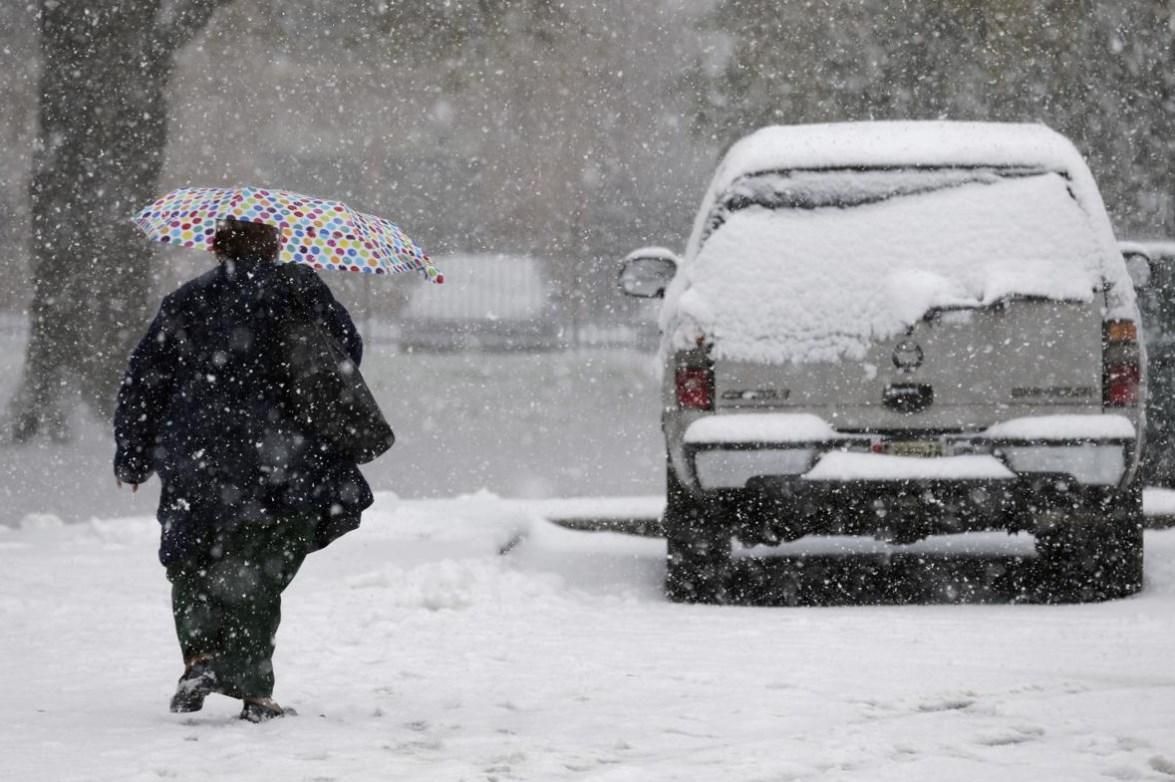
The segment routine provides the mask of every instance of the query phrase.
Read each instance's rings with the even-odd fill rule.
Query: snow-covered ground
[[[1135,598],[1096,605],[1050,606],[1021,603],[1033,564],[1030,540],[1002,535],[963,536],[896,548],[868,540],[814,539],[741,559],[736,576],[744,606],[673,606],[662,599],[663,539],[559,528],[545,519],[601,520],[648,531],[660,510],[663,474],[655,368],[651,356],[623,351],[525,355],[399,355],[375,348],[364,366],[401,438],[393,450],[365,470],[380,494],[360,530],[310,558],[287,594],[277,652],[278,698],[302,712],[297,718],[259,726],[239,722],[235,703],[215,695],[198,715],[171,715],[165,708],[181,666],[171,626],[168,585],[156,560],[155,481],[135,495],[113,489],[108,428],[79,420],[73,443],[0,449],[0,780],[750,780],[980,780],[1175,779],[1175,529],[1147,530],[1147,589]],[[0,391],[6,399],[19,372],[19,346],[0,344]],[[1175,492],[1150,490],[1147,512],[1175,517]]]
[[[915,604],[880,604],[864,585],[903,555],[863,542],[848,557],[834,540],[801,545],[841,560],[833,569],[798,570],[795,544],[742,574],[798,587],[806,607],[672,605],[660,597],[664,541],[609,533],[569,531],[539,518],[559,506],[477,494],[446,500],[404,500],[382,493],[360,530],[310,558],[286,595],[276,661],[279,700],[299,709],[301,716],[258,726],[238,721],[236,703],[213,695],[200,714],[172,716],[165,708],[181,665],[170,622],[167,583],[155,559],[156,523],[148,517],[66,524],[49,517],[28,517],[18,529],[0,527],[0,694],[0,778],[16,780],[763,780],[1172,780],[1175,771],[1175,530],[1148,530],[1147,589],[1135,598],[1100,604],[1055,606],[1014,603],[991,574],[1026,566],[1029,542],[1005,536],[974,536],[905,548],[907,562],[888,576],[905,584]],[[623,515],[625,500],[603,504],[600,516]],[[590,502],[563,510],[590,514]]]

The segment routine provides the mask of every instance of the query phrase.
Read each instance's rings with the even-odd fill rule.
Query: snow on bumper
[[[827,422],[813,414],[748,413],[707,416],[692,423],[683,436],[686,456],[701,489],[711,491],[743,488],[751,478],[772,476],[831,482],[866,481],[935,481],[1008,480],[1036,475],[1065,475],[1082,485],[1113,486],[1121,482],[1128,466],[1128,452],[1135,440],[1135,427],[1126,417],[1114,415],[1068,415],[1029,417],[1005,421],[978,432],[939,435],[921,442],[933,444],[934,456],[909,456],[884,453],[886,441],[878,436],[839,433]]]
[[[990,455],[970,454],[929,458],[842,451],[834,451],[826,454],[815,467],[802,476],[806,480],[821,481],[886,481],[909,480],[1007,480],[1015,478],[1015,474],[996,458]]]

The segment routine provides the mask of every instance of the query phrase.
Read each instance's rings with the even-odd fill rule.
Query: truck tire
[[[677,479],[672,467],[667,467],[667,500],[663,524],[667,540],[667,551],[665,585],[666,596],[673,602],[698,603],[724,603],[727,599],[727,583],[730,571],[731,537],[720,515],[714,509],[692,497]]]
[[[1143,521],[1141,488],[1135,487],[1123,492],[1106,505],[1091,508],[1069,520],[1038,532],[1036,538],[1036,548],[1041,561],[1041,581],[1042,597],[1048,602],[1097,601],[1123,597],[1139,592],[1143,584]]]

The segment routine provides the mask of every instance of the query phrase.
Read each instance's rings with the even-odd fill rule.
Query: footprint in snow
[[[995,747],[1015,745],[1037,740],[1045,734],[1044,728],[1036,726],[1012,726],[1006,729],[990,733],[979,737],[976,742],[985,746]]]
[[[1175,779],[1175,761],[1163,756],[1156,755],[1148,760],[1148,765],[1154,770],[1171,777]]]
[[[921,712],[937,712],[967,709],[975,703],[975,699],[967,697],[949,697],[940,700],[932,701],[928,701],[918,705],[917,710]]]

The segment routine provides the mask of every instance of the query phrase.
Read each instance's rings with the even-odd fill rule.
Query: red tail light
[[[701,367],[680,367],[676,371],[675,380],[677,405],[682,409],[703,410],[713,410],[714,392],[714,381],[712,369]]]
[[[1104,406],[1115,407],[1132,406],[1138,404],[1141,378],[1141,372],[1137,360],[1128,362],[1110,363],[1105,366],[1104,395]]]
[[[1137,338],[1137,327],[1132,321],[1109,321],[1104,325],[1103,346],[1103,406],[1108,407],[1125,407],[1138,405],[1140,399],[1141,377],[1140,353]]]

